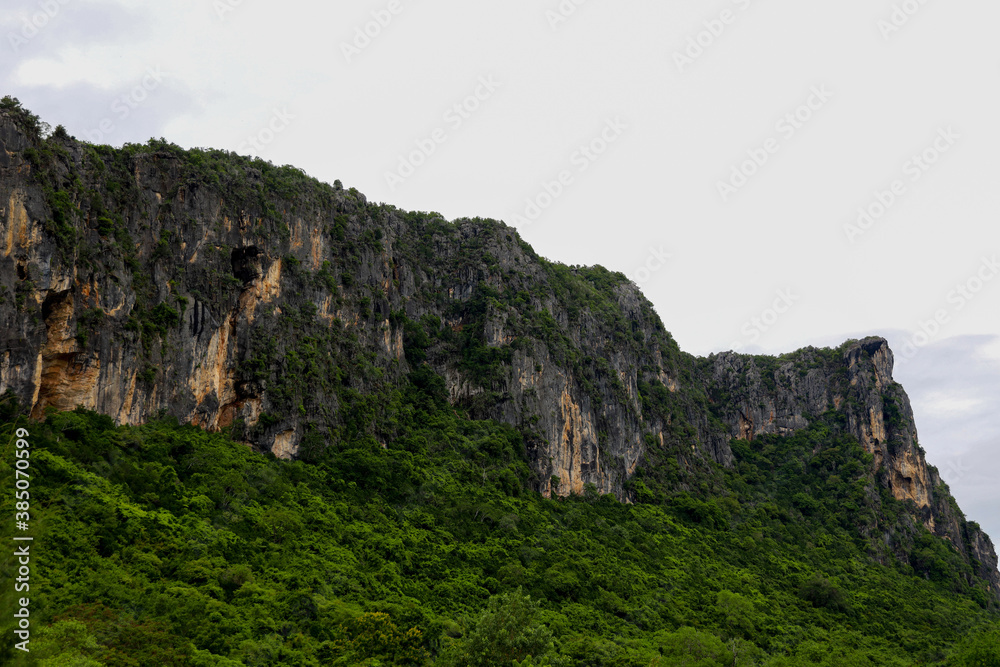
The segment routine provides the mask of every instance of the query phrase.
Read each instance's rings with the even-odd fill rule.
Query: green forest
[[[386,446],[363,437],[331,447],[314,463],[282,461],[220,435],[165,419],[137,427],[116,427],[109,417],[86,411],[50,413],[43,423],[28,421],[10,396],[3,403],[1,471],[6,486],[14,476],[15,428],[29,430],[32,560],[30,654],[15,652],[6,640],[2,664],[80,666],[187,665],[579,665],[593,666],[1000,665],[1000,624],[985,595],[969,585],[957,554],[927,534],[908,563],[886,567],[875,563],[856,527],[864,523],[862,450],[853,438],[837,434],[834,412],[795,435],[734,442],[737,465],[718,472],[713,493],[668,492],[666,483],[648,475],[636,481],[638,503],[624,504],[595,492],[554,500],[526,490],[529,468],[520,434],[506,425],[471,419],[448,406],[442,379],[420,365],[398,395],[405,434]],[[13,516],[13,493],[3,494],[4,516]],[[4,579],[17,569],[7,549]]]

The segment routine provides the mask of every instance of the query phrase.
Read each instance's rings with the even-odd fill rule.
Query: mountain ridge
[[[533,489],[545,496],[582,495],[590,490],[638,503],[644,494],[721,488],[714,466],[735,467],[733,444],[800,432],[826,413],[871,456],[862,502],[872,516],[860,529],[877,561],[910,560],[921,526],[947,542],[1000,601],[996,553],[988,536],[966,519],[920,447],[909,399],[892,377],[893,353],[881,337],[849,341],[836,350],[807,348],[775,358],[726,352],[699,359],[681,351],[636,285],[601,267],[568,267],[543,260],[506,224],[481,218],[446,222],[438,214],[409,212],[370,203],[357,190],[321,184],[299,170],[205,149],[182,150],[162,140],[117,149],[80,143],[59,130],[44,140],[29,115],[9,109],[0,115],[0,261],[3,271],[1,393],[10,391],[40,419],[49,407],[67,411],[79,405],[109,415],[119,424],[140,424],[162,415],[221,432],[282,458],[318,459],[332,442],[361,436],[386,447],[398,433],[392,388],[415,374],[428,383],[441,382],[451,405],[476,419],[491,419],[515,427],[523,435]],[[905,507],[904,518],[890,519],[882,489]]]

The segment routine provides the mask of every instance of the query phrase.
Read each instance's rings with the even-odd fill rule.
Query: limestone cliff
[[[543,260],[503,223],[481,219],[446,222],[436,213],[409,213],[369,202],[358,191],[318,183],[298,171],[217,151],[184,151],[163,141],[119,149],[83,144],[59,133],[44,141],[17,114],[0,114],[0,394],[11,391],[39,418],[48,409],[90,408],[132,425],[163,414],[232,436],[283,458],[309,458],[340,439],[364,437],[383,444],[394,439],[392,392],[416,369],[427,363],[444,381],[451,404],[475,418],[491,418],[513,425],[523,433],[537,491],[562,495],[593,489],[630,502],[629,481],[640,466],[652,464],[651,447],[689,471],[732,465],[731,439],[793,432],[830,409],[844,415],[845,426],[873,456],[872,477],[909,505],[914,519],[951,542],[1000,595],[1000,577],[990,539],[964,520],[919,447],[908,400],[892,377],[892,354],[883,339],[865,339],[834,351],[809,349],[777,359],[727,353],[700,360],[680,351],[645,298],[624,276],[597,268],[567,267]]]
[[[877,483],[911,508],[913,518],[966,554],[995,590],[1000,591],[997,559],[992,543],[982,542],[977,530],[970,535],[965,521],[936,468],[928,465],[919,443],[912,409],[904,389],[892,379],[893,354],[884,338],[872,337],[859,341],[849,341],[836,350],[806,349],[777,358],[722,353],[707,360],[709,394],[717,399],[716,408],[732,437],[749,440],[762,434],[784,434],[807,427],[813,417],[833,409],[843,416],[845,427],[873,457],[872,472]],[[893,550],[905,549],[891,526],[872,538]]]

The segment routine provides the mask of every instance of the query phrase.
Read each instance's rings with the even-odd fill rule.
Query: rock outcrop
[[[842,413],[847,429],[874,458],[873,474],[921,523],[956,546],[1000,594],[995,554],[988,537],[966,523],[920,448],[908,399],[892,378],[892,353],[882,338],[863,339],[836,350],[806,349],[777,359],[726,353],[699,360],[680,351],[645,298],[625,277],[597,268],[567,267],[544,261],[503,223],[477,219],[447,223],[435,214],[417,214],[369,203],[358,191],[319,184],[298,171],[215,151],[184,151],[163,142],[112,150],[57,136],[43,141],[13,115],[0,114],[0,393],[12,392],[37,416],[82,405],[133,425],[163,414],[232,436],[283,458],[311,457],[316,446],[363,435],[383,444],[392,440],[391,395],[402,379],[425,362],[444,380],[450,402],[471,415],[509,423],[523,432],[537,490],[545,494],[583,493],[589,489],[631,501],[628,482],[654,445],[686,468],[733,464],[730,440],[796,432],[827,411]]]
[[[912,409],[904,389],[892,379],[893,354],[884,338],[874,337],[847,342],[837,350],[805,349],[777,358],[722,353],[709,359],[711,395],[725,398],[717,408],[732,437],[749,440],[764,434],[788,434],[808,426],[812,418],[833,409],[843,415],[846,428],[872,457],[877,482],[912,509],[913,518],[966,554],[980,576],[990,582],[995,591],[1000,591],[997,558],[992,543],[978,531],[968,532],[966,523],[937,470],[927,464],[924,450],[920,447]],[[885,544],[892,544],[895,536],[889,532],[877,537]]]

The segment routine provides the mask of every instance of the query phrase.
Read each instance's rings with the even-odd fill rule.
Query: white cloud
[[[955,394],[941,391],[935,391],[921,396],[919,402],[914,401],[914,409],[920,412],[925,417],[933,416],[938,418],[967,416],[979,412],[985,403],[982,398],[959,394]]]
[[[78,84],[89,85],[108,90],[127,84],[143,71],[142,59],[139,54],[121,47],[90,47],[84,50],[74,46],[68,46],[59,50],[54,56],[34,58],[22,62],[13,75],[15,82],[23,86],[49,86],[60,88]]]
[[[985,360],[996,362],[1000,362],[1000,336],[997,336],[990,342],[981,346],[977,350],[978,356]]]

